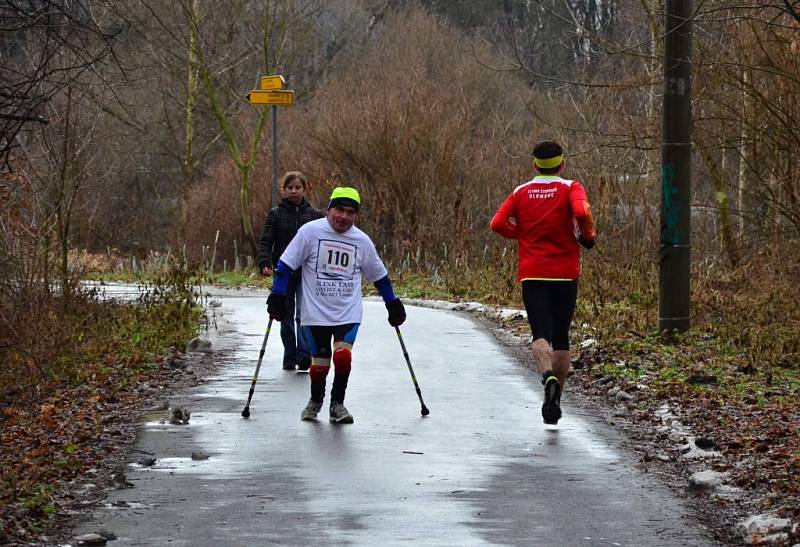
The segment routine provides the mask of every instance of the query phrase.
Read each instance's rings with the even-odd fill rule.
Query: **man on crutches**
[[[561,146],[553,141],[542,141],[533,150],[535,170],[539,173],[533,179],[516,187],[491,220],[491,229],[505,237],[518,240],[518,279],[521,283],[523,300],[533,335],[532,353],[544,385],[543,419],[545,424],[556,424],[561,417],[561,395],[570,367],[569,342],[569,328],[575,310],[580,269],[580,245],[590,250],[595,244],[595,231],[590,205],[581,182],[560,177],[565,165]]]
[[[330,419],[332,423],[353,423],[353,417],[343,404],[352,362],[352,350],[362,318],[361,275],[376,286],[384,301],[389,315],[389,323],[396,328],[405,321],[406,316],[403,304],[395,294],[385,266],[369,236],[355,226],[361,202],[360,194],[351,187],[336,187],[332,193],[325,218],[309,222],[301,227],[282,255],[275,269],[273,288],[267,300],[269,317],[279,321],[284,319],[286,311],[285,298],[287,283],[292,272],[302,267],[302,297],[301,324],[312,358],[310,373],[311,397],[301,416],[301,420],[316,420],[324,399],[328,372],[333,360],[334,376],[331,390]]]

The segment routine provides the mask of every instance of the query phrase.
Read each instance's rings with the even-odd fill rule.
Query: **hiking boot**
[[[297,368],[298,371],[302,371],[304,372],[309,370],[312,362],[311,357],[305,356],[307,357],[303,357],[298,361]]]
[[[310,399],[305,409],[301,413],[301,420],[306,421],[317,421],[317,416],[323,405],[322,401],[318,403]]]
[[[349,423],[353,423],[354,420],[352,416],[342,403],[341,403],[332,400],[330,408],[330,422],[340,424]]]
[[[562,414],[560,407],[560,400],[561,388],[556,376],[550,372],[546,372],[542,377],[542,381],[544,385],[544,402],[542,406],[542,415],[545,424],[556,425]]]

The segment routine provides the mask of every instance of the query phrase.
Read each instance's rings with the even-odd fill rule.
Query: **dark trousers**
[[[288,283],[286,295],[286,318],[281,322],[280,333],[284,349],[283,363],[287,365],[293,365],[304,359],[311,359],[307,346],[304,342],[300,325],[302,294],[302,285],[299,277],[292,276]]]

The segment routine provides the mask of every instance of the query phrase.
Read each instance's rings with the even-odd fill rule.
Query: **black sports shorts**
[[[531,328],[534,339],[543,338],[549,342],[555,351],[569,349],[569,329],[575,310],[578,284],[577,280],[566,281],[546,280],[522,280],[522,287],[523,301]]]

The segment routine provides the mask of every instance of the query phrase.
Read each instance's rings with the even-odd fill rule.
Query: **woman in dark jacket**
[[[271,276],[274,268],[282,254],[300,227],[307,222],[323,217],[322,213],[311,205],[305,198],[307,182],[303,174],[296,171],[290,171],[283,176],[281,186],[284,197],[278,206],[272,208],[268,213],[258,245],[258,262],[260,275]],[[295,317],[295,321],[289,320],[282,321],[280,332],[284,348],[283,365],[284,370],[294,370],[297,365],[298,370],[307,371],[311,363],[310,355],[300,336],[296,334],[300,332],[300,306],[301,293],[299,289],[300,275],[299,270],[291,277],[286,296],[286,317]]]

